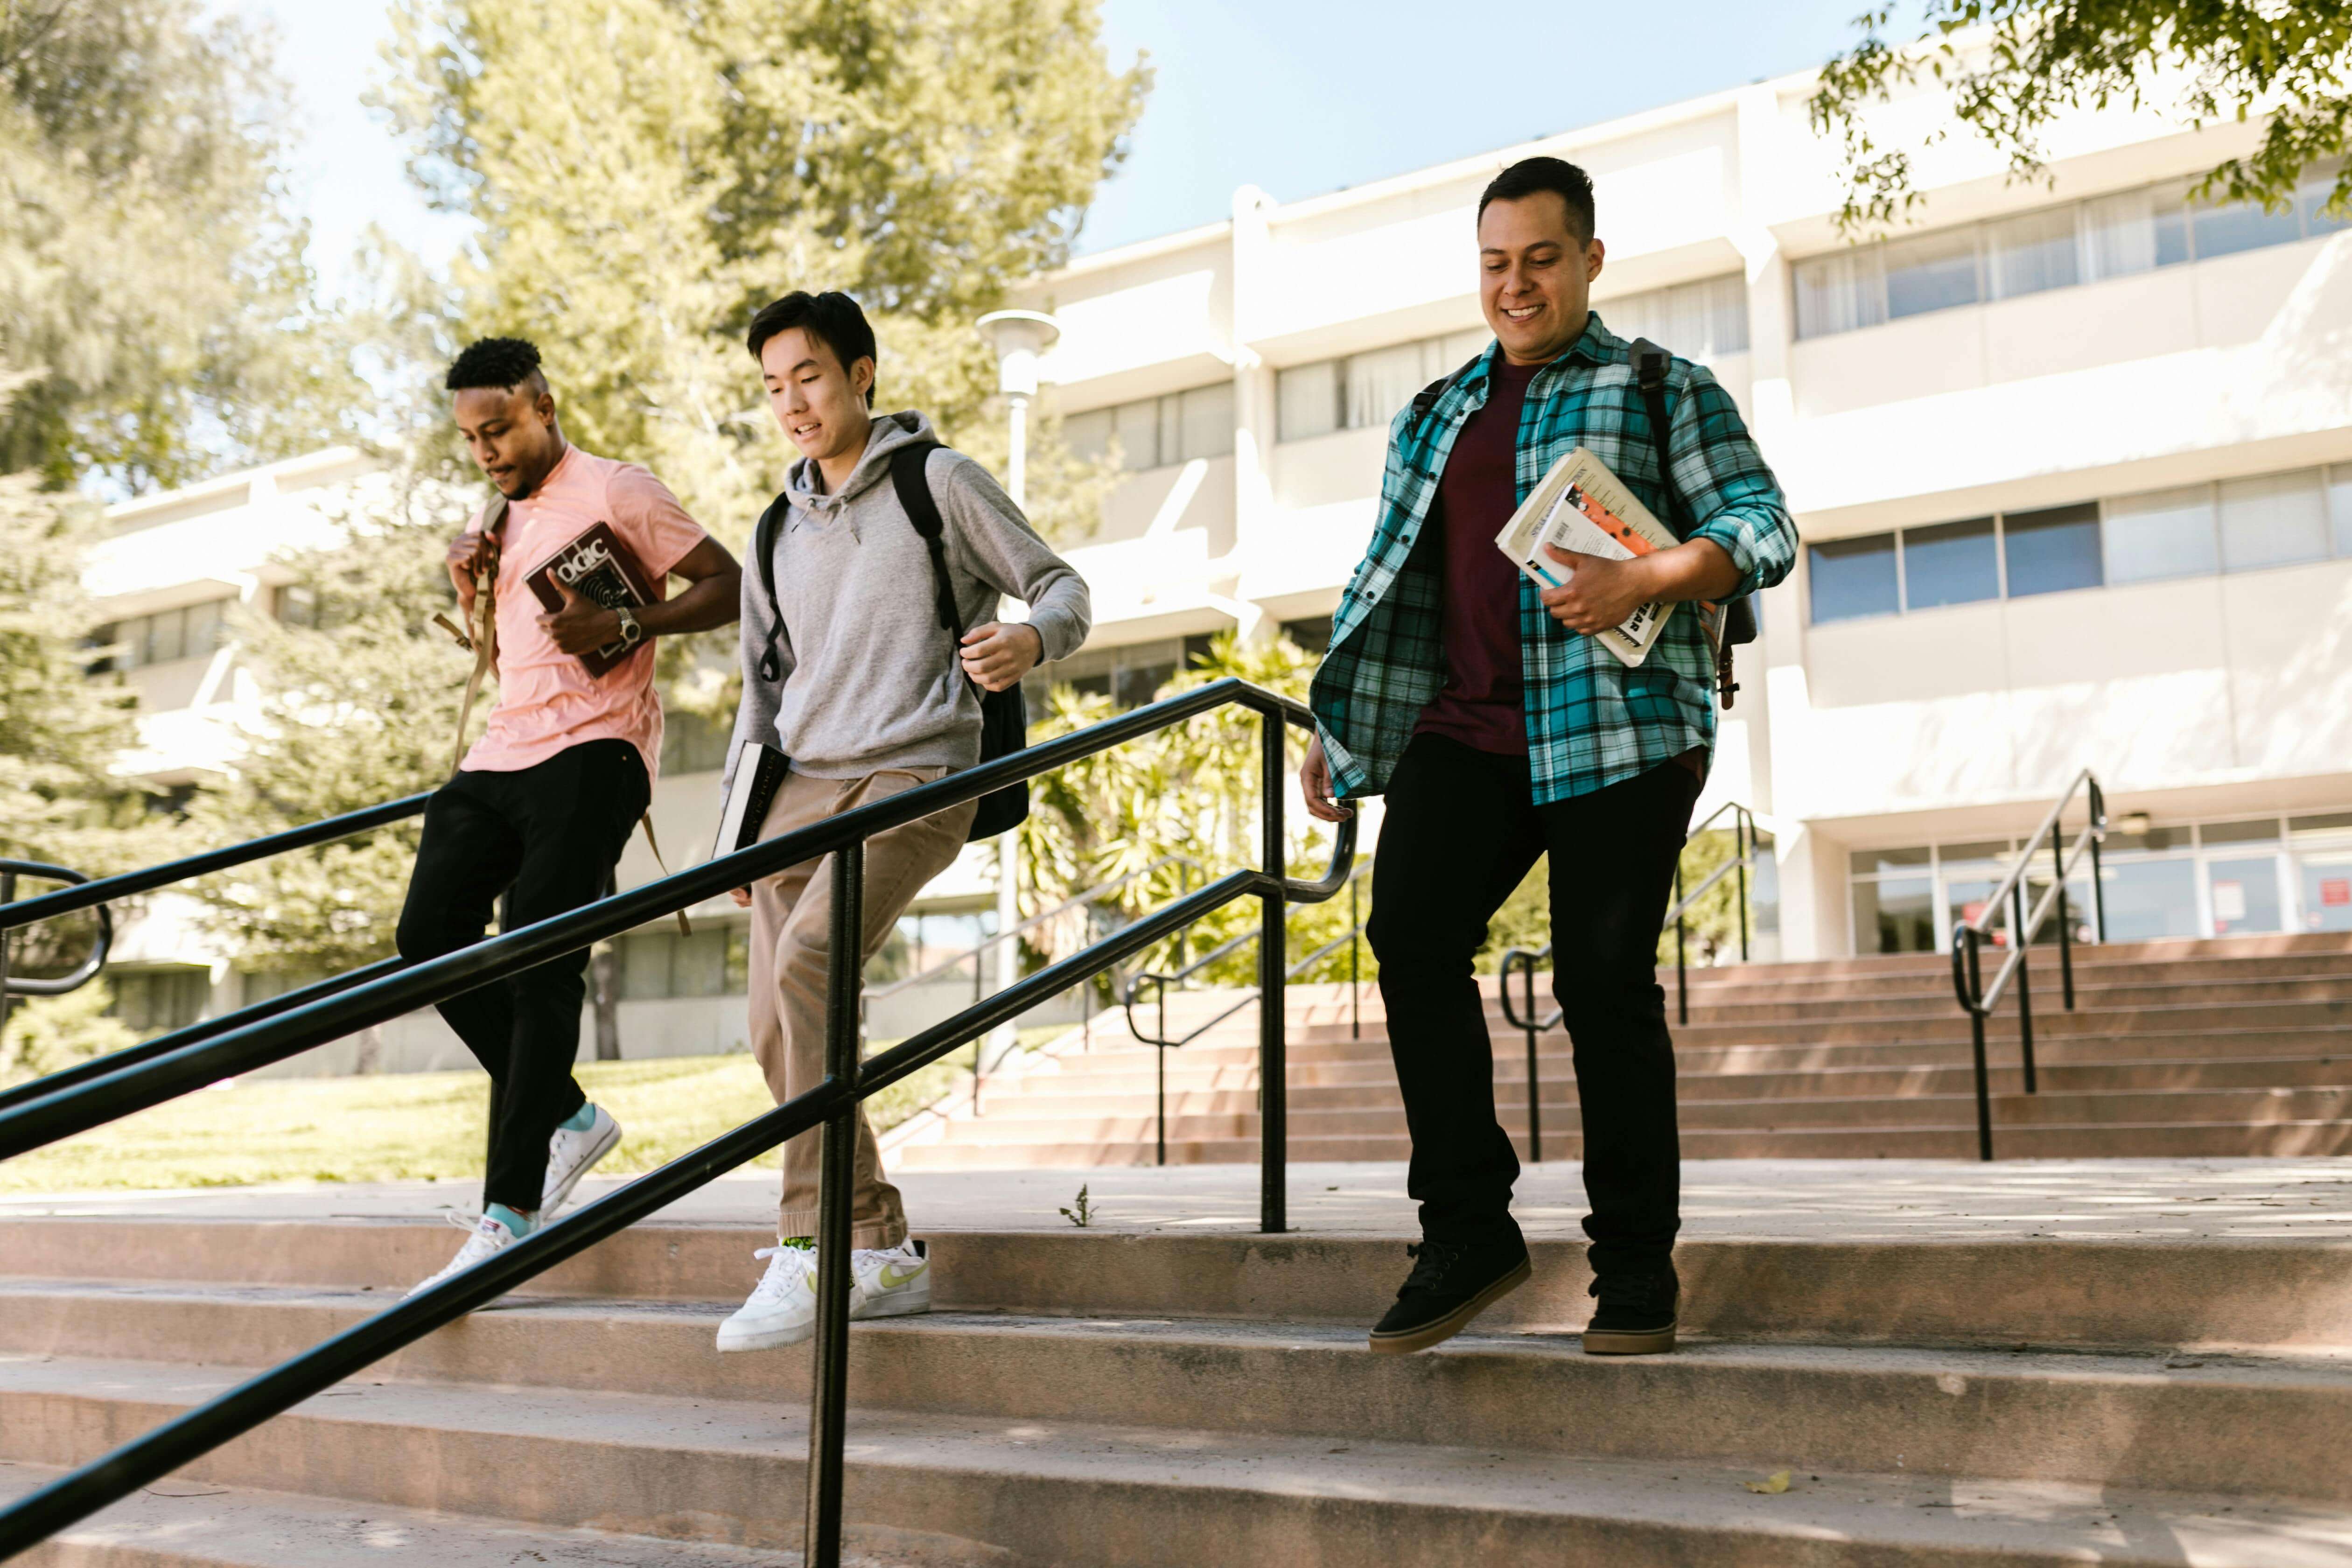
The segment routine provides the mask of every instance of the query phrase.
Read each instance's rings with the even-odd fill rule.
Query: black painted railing
[[[1263,988],[1244,990],[1223,1008],[1178,1038],[1167,1037],[1166,995],[1169,986],[1177,985],[1261,938],[1258,931],[1244,931],[1171,972],[1142,971],[1128,980],[1120,995],[1130,1034],[1141,1043],[1155,1047],[1155,1165],[1166,1165],[1166,1077],[1168,1051],[1184,1047],[1264,996]],[[1360,1000],[1357,962],[1365,925],[1358,911],[1361,868],[1348,876],[1350,911],[1349,925],[1341,933],[1288,966],[1284,976],[1286,985],[1344,946],[1349,949],[1349,994],[1351,1037],[1360,1037]],[[1137,1004],[1147,984],[1154,993],[1156,1030],[1147,1032],[1136,1016]],[[1175,935],[1180,943],[1187,933],[1181,931]]]
[[[1285,970],[1285,905],[1332,898],[1344,886],[1354,859],[1354,821],[1339,825],[1327,877],[1309,883],[1285,875],[1283,822],[1286,725],[1311,723],[1304,705],[1234,679],[1218,681],[475,945],[358,984],[0,1110],[0,1159],[24,1152],[510,975],[812,858],[833,856],[826,1078],[805,1093],[520,1240],[473,1268],[409,1298],[0,1510],[0,1559],[24,1551],[651,1215],[736,1166],[813,1129],[823,1128],[814,1375],[812,1384],[805,1563],[833,1568],[840,1562],[849,1307],[849,1174],[858,1103],[1055,994],[1126,961],[1224,904],[1250,896],[1261,900],[1260,985],[1277,994]],[[861,1064],[856,1044],[864,844],[875,835],[1231,703],[1262,715],[1262,864],[1221,878]],[[1261,1009],[1262,1137],[1261,1228],[1285,1231],[1285,1009]]]
[[[2026,1093],[2038,1093],[2028,956],[2035,934],[2054,906],[2064,1008],[2072,1012],[2075,1005],[2068,878],[2085,853],[2089,856],[2094,941],[2104,943],[2106,931],[2099,852],[2108,824],[2104,793],[2088,768],[2080,772],[2021,850],[2012,868],[1983,901],[1975,918],[1962,921],[1953,931],[1951,959],[1955,994],[1970,1019],[1980,1161],[1994,1159],[1985,1024],[2013,978],[2018,996],[2023,1086]],[[2051,857],[2052,882],[2029,911],[2026,900],[2032,867],[2046,845]],[[2070,848],[2063,841],[2060,820],[2079,795],[2085,799],[2086,822]],[[1981,948],[1988,940],[2005,944],[2009,952],[1988,986],[1982,976]]]
[[[1685,847],[1729,812],[1733,816],[1734,853],[1685,894],[1683,890],[1683,875],[1678,863],[1675,881],[1675,900],[1661,924],[1675,930],[1678,1022],[1688,1024],[1687,926],[1689,912],[1705,895],[1727,877],[1736,875],[1740,959],[1745,963],[1750,957],[1749,873],[1759,853],[1752,812],[1738,802],[1727,802],[1685,835]],[[1538,948],[1512,947],[1504,952],[1498,965],[1498,994],[1506,1022],[1524,1035],[1528,1083],[1529,1161],[1542,1163],[1538,1036],[1561,1023],[1565,1008],[1556,1005],[1549,1015],[1538,1016],[1536,997],[1536,967],[1553,954],[1553,945],[1548,942]],[[1511,987],[1515,972],[1523,981],[1524,1012],[1515,1006]]]
[[[15,926],[32,922],[8,919],[12,907],[17,907],[16,896],[19,878],[68,884],[68,890],[92,885],[85,874],[62,867],[26,860],[0,859],[0,1024],[5,1024],[9,996],[62,996],[80,987],[97,975],[109,955],[113,937],[111,913],[103,903],[96,903],[96,929],[90,952],[65,974],[46,976],[16,973],[11,969],[11,939]]]

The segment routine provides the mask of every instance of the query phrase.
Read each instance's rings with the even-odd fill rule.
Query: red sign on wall
[[[2319,885],[2320,902],[2324,906],[2342,906],[2352,905],[2352,879],[2323,879]]]

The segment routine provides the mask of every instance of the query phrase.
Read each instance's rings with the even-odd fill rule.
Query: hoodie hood
[[[887,477],[889,454],[908,444],[940,439],[928,417],[917,411],[909,410],[874,417],[865,450],[845,484],[837,491],[824,490],[816,461],[803,456],[787,471],[785,493],[792,506],[819,519],[828,519],[836,510],[845,511],[862,495]]]

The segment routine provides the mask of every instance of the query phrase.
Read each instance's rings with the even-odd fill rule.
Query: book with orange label
[[[1564,587],[1574,573],[1542,551],[1544,546],[1610,559],[1629,559],[1675,546],[1681,542],[1588,449],[1579,447],[1558,460],[1496,537],[1497,547],[1542,588]],[[1624,665],[1638,666],[1643,663],[1676,605],[1664,601],[1641,605],[1621,625],[1592,635]],[[1719,634],[1712,623],[1721,617],[1715,606],[1693,604],[1712,640]]]
[[[564,600],[559,583],[607,609],[637,608],[656,600],[652,585],[631,551],[607,521],[599,521],[558,550],[525,577],[537,600],[550,612],[560,610]],[[632,645],[618,638],[579,657],[591,678],[600,679],[625,661],[634,650]]]

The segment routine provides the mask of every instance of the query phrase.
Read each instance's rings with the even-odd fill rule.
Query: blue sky
[[[1236,185],[1254,183],[1284,201],[1352,185],[1818,64],[1849,39],[1861,0],[1786,0],[1773,7],[1717,0],[1640,6],[1584,3],[1467,8],[1392,0],[1106,0],[1106,38],[1116,62],[1147,51],[1158,75],[1129,161],[1097,195],[1080,247],[1096,250],[1224,217]],[[458,224],[429,213],[402,173],[400,148],[358,100],[380,68],[376,48],[387,31],[381,7],[366,0],[213,0],[276,24],[283,70],[296,83],[303,140],[292,184],[314,226],[313,259],[332,286],[362,230],[373,222],[431,259],[445,258],[463,237]]]

